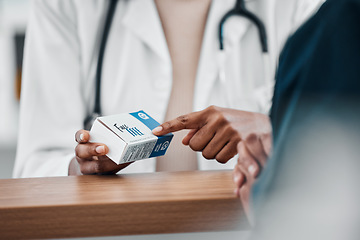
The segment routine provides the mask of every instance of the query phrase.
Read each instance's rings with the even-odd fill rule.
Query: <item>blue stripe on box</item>
[[[160,156],[165,155],[166,152],[168,148],[173,137],[173,134],[166,134],[166,135],[158,137],[158,139],[152,152],[149,158],[156,157]]]
[[[145,125],[151,130],[152,130],[161,124],[159,124],[159,123],[143,111],[141,109],[141,111],[130,113],[130,115],[131,115],[140,121]]]
[[[173,133],[168,133],[168,134],[161,136],[159,136],[154,148],[149,158],[161,156],[165,154],[168,148],[173,137]],[[141,111],[130,113],[130,115],[131,115],[140,121],[145,125],[151,130],[155,128],[160,125],[159,123],[146,113],[142,110],[139,110]]]

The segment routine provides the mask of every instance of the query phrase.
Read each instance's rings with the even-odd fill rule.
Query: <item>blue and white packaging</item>
[[[160,124],[145,112],[143,110],[136,112],[100,117],[96,119],[90,131],[90,141],[93,142],[106,144],[109,149],[107,156],[116,163],[119,164],[131,162],[138,160],[161,156],[165,154],[173,137],[171,133],[161,136],[155,136],[151,131]]]

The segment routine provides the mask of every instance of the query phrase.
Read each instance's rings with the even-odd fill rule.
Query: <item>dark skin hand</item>
[[[192,129],[183,139],[183,144],[188,146],[195,151],[201,151],[203,156],[207,159],[215,159],[221,163],[225,163],[239,153],[238,162],[234,170],[234,181],[236,185],[235,193],[241,200],[248,214],[249,212],[249,194],[253,183],[266,163],[267,159],[270,154],[272,146],[272,130],[269,117],[263,114],[211,106],[201,111],[187,114],[166,122],[162,124],[152,132],[157,136],[186,129]]]
[[[192,129],[183,139],[183,144],[188,146],[195,151],[201,151],[203,156],[207,159],[215,159],[221,163],[225,163],[237,154],[237,146],[239,142],[245,140],[254,141],[261,138],[265,138],[271,135],[271,126],[268,116],[262,114],[212,106],[204,110],[183,115],[162,124],[153,130],[153,133],[158,136],[173,132],[179,131],[185,129]],[[265,152],[260,151],[255,152],[261,155],[260,159],[264,159]],[[263,149],[260,145],[258,148]]]
[[[110,159],[106,155],[109,150],[105,144],[97,143],[93,143],[89,142],[90,136],[89,131],[83,130],[78,130],[75,135],[75,139],[78,144],[75,149],[76,156],[71,162],[69,166],[69,175],[86,175],[97,174],[101,175],[110,174],[116,174],[117,172],[131,164],[132,163],[122,164],[117,164]]]

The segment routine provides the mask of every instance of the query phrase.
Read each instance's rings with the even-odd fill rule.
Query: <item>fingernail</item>
[[[154,133],[157,133],[162,131],[163,129],[163,127],[161,126],[159,126],[155,128],[151,131]]]
[[[240,179],[240,175],[239,174],[235,174],[233,179],[234,183],[238,183],[239,179]]]
[[[255,176],[256,169],[254,165],[250,165],[248,168],[248,172],[253,176]]]
[[[103,146],[97,146],[95,150],[96,152],[100,154],[105,152],[105,147]]]
[[[80,141],[83,141],[84,139],[84,134],[82,132],[79,137]]]

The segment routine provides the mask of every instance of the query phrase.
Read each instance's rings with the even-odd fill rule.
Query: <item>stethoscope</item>
[[[264,67],[264,78],[265,85],[257,92],[253,93],[255,98],[263,100],[259,104],[262,111],[270,109],[271,103],[271,99],[273,92],[274,83],[272,73],[271,75],[270,58],[268,52],[268,45],[267,34],[265,26],[263,22],[253,13],[247,9],[245,4],[245,0],[237,0],[235,5],[233,9],[229,10],[222,18],[219,24],[218,31],[219,48],[218,61],[219,79],[221,84],[227,84],[226,79],[225,71],[226,65],[226,54],[224,48],[224,29],[226,21],[231,17],[235,16],[239,16],[244,18],[248,20],[254,24],[258,31],[259,38],[262,52],[262,59]],[[229,94],[226,96],[228,97],[227,101],[231,106],[231,99]]]
[[[254,14],[247,9],[245,4],[245,0],[237,0],[234,8],[229,11],[224,15],[219,24],[218,31],[219,45],[220,53],[219,57],[220,79],[223,83],[225,80],[225,70],[224,51],[224,27],[226,22],[230,17],[235,16],[240,16],[245,18],[251,21],[257,27],[259,34],[260,42],[264,58],[265,69],[265,76],[269,72],[268,67],[269,69],[268,58],[268,47],[266,29],[264,23]],[[110,2],[105,20],[104,29],[101,41],[100,46],[95,79],[96,80],[95,89],[95,101],[94,108],[91,114],[87,116],[84,122],[84,129],[90,129],[94,120],[101,115],[101,105],[100,101],[101,83],[101,79],[103,60],[108,36],[118,0],[110,0]]]

